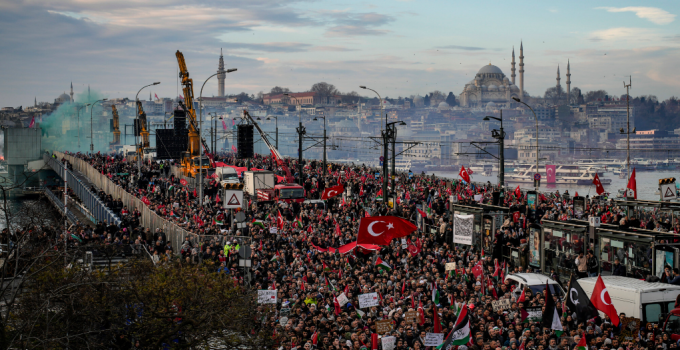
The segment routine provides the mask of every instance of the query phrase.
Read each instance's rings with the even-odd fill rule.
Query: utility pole
[[[502,109],[500,112],[500,118],[489,116],[487,116],[482,120],[487,121],[493,119],[500,121],[500,129],[498,133],[496,130],[492,130],[492,137],[498,139],[499,145],[499,179],[500,197],[503,198],[504,196],[504,142],[505,133],[504,132],[503,126]]]
[[[632,76],[629,76],[629,84],[626,84],[624,80],[623,84],[626,89],[627,93],[627,128],[626,132],[627,136],[627,180],[630,181],[631,172],[630,169],[630,124],[629,95],[629,90],[632,84]]]
[[[396,195],[396,171],[395,167],[396,167],[395,163],[396,155],[395,156],[396,150],[396,145],[397,129],[395,124],[391,125],[392,130],[391,135],[392,143],[392,147],[391,170],[391,176],[392,178],[391,185],[393,193]],[[396,206],[396,203],[393,204]]]
[[[382,185],[383,203],[386,203],[387,195],[387,185],[389,180],[388,177],[388,153],[389,137],[388,126],[382,131],[383,141],[383,181]]]
[[[296,97],[292,96],[288,93],[284,93],[284,95],[294,98],[296,101],[296,103],[299,107],[298,111],[299,121],[299,125],[296,130],[298,134],[298,143],[299,149],[298,148],[299,155],[298,160],[299,183],[301,186],[304,185],[303,176],[303,138],[306,133],[306,129],[303,126],[301,120],[301,105]],[[278,136],[277,141],[278,143]]]

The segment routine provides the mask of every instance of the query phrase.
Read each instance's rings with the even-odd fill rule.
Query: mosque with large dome
[[[514,97],[522,99],[524,82],[523,75],[524,71],[523,54],[523,47],[521,44],[520,53],[519,86],[515,85],[515,56],[513,48],[511,67],[512,74],[510,79],[503,73],[501,69],[490,63],[482,67],[476,74],[474,79],[467,83],[459,97],[460,107],[477,108],[487,108],[491,109],[510,108],[517,103],[512,99]]]

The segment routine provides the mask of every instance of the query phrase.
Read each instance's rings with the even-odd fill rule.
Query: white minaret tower
[[[515,70],[516,72],[515,63],[515,58],[514,45],[513,47],[512,53],[511,70],[511,81],[513,85],[517,83],[516,82],[515,77],[516,77]]]
[[[70,102],[73,103],[74,101],[74,95],[72,82],[71,81],[70,92]]]
[[[217,75],[218,83],[218,97],[224,97],[225,95],[225,82],[226,72],[224,68],[224,62],[223,58],[222,49],[221,50],[219,60],[218,71],[216,72],[220,73]]]
[[[567,81],[566,79],[567,92],[567,103],[569,106],[570,102],[570,87],[571,83],[570,78],[571,74],[570,73],[570,64],[568,59],[567,74],[566,73]]]
[[[519,61],[520,59],[519,68],[520,66],[519,73],[519,81],[520,87],[519,85],[520,93],[520,99],[523,99],[524,87],[524,65],[523,58],[524,60],[523,51],[523,43],[521,42],[520,48],[520,52]]]

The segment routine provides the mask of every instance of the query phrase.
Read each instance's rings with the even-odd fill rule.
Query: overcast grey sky
[[[512,46],[518,58],[520,41],[524,42],[525,68],[525,89],[533,95],[542,95],[547,88],[555,85],[556,67],[560,65],[564,87],[567,59],[571,61],[572,85],[583,90],[604,89],[613,95],[623,94],[622,80],[633,74],[633,95],[653,94],[662,99],[679,95],[680,32],[677,17],[680,6],[677,1],[588,1],[552,2],[541,1],[503,2],[475,1],[313,1],[237,0],[222,1],[96,0],[0,1],[0,80],[0,106],[31,105],[35,96],[41,101],[52,101],[73,83],[77,93],[90,86],[109,97],[132,97],[140,87],[156,80],[163,83],[151,91],[161,97],[177,96],[175,50],[184,52],[189,71],[198,89],[205,79],[216,70],[220,48],[224,49],[226,68],[238,68],[238,72],[227,75],[227,93],[267,91],[277,85],[304,92],[315,82],[324,81],[334,84],[343,92],[358,91],[358,85],[367,85],[390,97],[424,94],[434,90],[458,93],[482,66],[491,63],[498,66],[509,76]],[[205,95],[216,94],[216,80],[206,84]]]

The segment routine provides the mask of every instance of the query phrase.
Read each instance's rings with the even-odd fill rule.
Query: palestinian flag
[[[391,266],[385,262],[379,257],[378,257],[376,261],[376,266],[388,272],[389,272],[392,270]]]
[[[82,240],[80,236],[73,234],[71,234],[71,237],[81,243],[82,243]]]
[[[337,289],[333,284],[329,283],[329,279],[327,276],[325,279],[326,288],[330,291],[331,290],[337,291]]]
[[[357,308],[356,311],[357,314],[359,318],[363,318],[364,315],[365,317],[365,312],[364,312]]]
[[[587,350],[586,336],[581,336],[580,340],[579,341],[576,345],[575,350]]]
[[[555,301],[554,300],[548,284],[546,283],[545,308],[545,310],[542,316],[542,325],[544,328],[551,329],[555,330],[558,337],[560,336],[563,331],[563,328],[560,320],[560,316],[557,310]]]
[[[456,322],[453,328],[446,339],[437,349],[449,350],[454,348],[456,346],[464,345],[468,343],[470,339],[470,330],[468,314],[468,308],[466,304],[464,304],[460,313],[457,318]]]
[[[270,261],[276,261],[280,259],[281,257],[279,252],[277,251],[275,255],[274,255]]]
[[[323,269],[323,271],[328,272],[331,270],[326,264],[326,263],[322,261]]]
[[[168,189],[169,191],[174,189],[174,185],[171,185]]]
[[[436,306],[440,304],[440,296],[438,288],[436,282],[433,282],[432,289],[432,300]]]
[[[262,228],[260,229],[265,229],[265,226],[263,221],[261,220],[253,219],[252,223],[254,226],[258,226]]]

